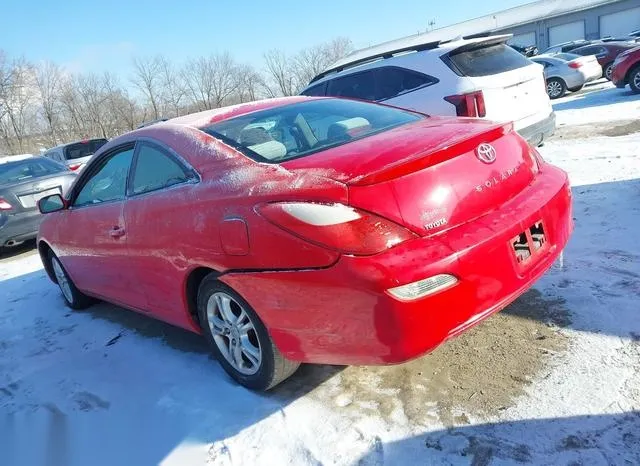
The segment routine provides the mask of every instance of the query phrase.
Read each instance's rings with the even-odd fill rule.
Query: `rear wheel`
[[[603,78],[604,76],[607,80],[611,81],[613,63],[609,63],[611,64],[606,65],[603,70]]]
[[[301,364],[285,359],[271,339],[266,328],[256,313],[246,301],[232,289],[217,280],[214,275],[208,275],[199,286],[197,301],[199,318],[203,332],[209,342],[216,357],[223,368],[232,378],[242,385],[253,390],[269,390],[293,374]]]
[[[631,88],[631,90],[635,93],[640,93],[640,66],[639,66],[634,69],[631,72],[629,76],[629,84]]]
[[[61,263],[52,251],[49,255],[50,264],[57,283],[68,307],[78,310],[87,308],[93,303],[93,299],[79,291],[69,276]]]
[[[547,81],[547,92],[548,96],[552,99],[556,99],[562,97],[566,92],[566,85],[562,79],[556,78],[552,78]]]

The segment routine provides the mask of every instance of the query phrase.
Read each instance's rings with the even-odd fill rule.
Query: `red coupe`
[[[547,163],[510,126],[473,119],[437,118],[377,104],[340,99],[296,97],[261,101],[172,119],[116,137],[96,153],[65,198],[55,195],[40,200],[39,208],[47,215],[40,228],[38,247],[45,268],[71,308],[84,308],[96,297],[205,335],[224,369],[238,382],[253,389],[269,389],[292,374],[301,362],[340,364],[386,364],[403,362],[421,355],[508,305],[534,283],[551,265],[566,244],[572,228],[571,193],[565,172]]]

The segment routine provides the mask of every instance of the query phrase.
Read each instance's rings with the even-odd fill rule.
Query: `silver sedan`
[[[567,60],[554,55],[541,55],[530,58],[535,62],[544,66],[544,73],[547,85],[547,93],[551,99],[556,99],[563,96],[567,91],[574,92],[582,89],[585,83],[592,81],[601,76],[602,70],[593,57],[581,57],[571,60]]]

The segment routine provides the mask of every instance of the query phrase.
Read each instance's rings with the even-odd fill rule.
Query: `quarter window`
[[[97,204],[109,201],[121,200],[125,198],[128,173],[133,158],[134,148],[131,147],[120,151],[99,162],[99,167],[84,184],[81,189],[74,202],[74,206],[80,206]]]
[[[377,100],[389,99],[424,86],[435,82],[432,77],[400,68],[392,67],[383,67],[378,69],[377,74],[378,87]]]
[[[133,181],[132,190],[133,194],[140,194],[165,188],[177,184],[185,182],[191,178],[190,174],[175,160],[160,149],[145,143],[141,143],[137,158]]]
[[[328,95],[332,96],[354,98],[373,101],[377,99],[376,91],[375,70],[360,72],[335,79],[329,82],[328,91]]]

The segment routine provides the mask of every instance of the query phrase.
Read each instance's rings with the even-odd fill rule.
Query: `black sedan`
[[[0,159],[0,252],[3,247],[15,246],[25,241],[36,237],[41,218],[37,205],[38,199],[51,194],[65,194],[75,179],[77,175],[62,164],[43,157],[31,157],[21,160],[11,160],[4,162]]]

